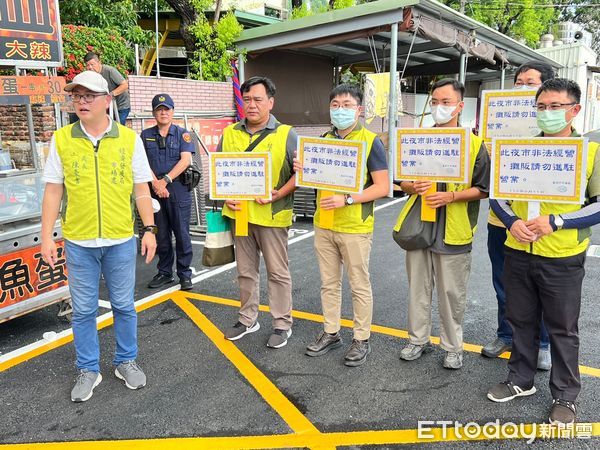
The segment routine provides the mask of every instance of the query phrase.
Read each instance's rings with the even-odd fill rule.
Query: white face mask
[[[453,118],[453,114],[457,107],[458,106],[450,106],[436,105],[431,107],[431,114],[433,119],[437,125],[442,125],[448,123]]]

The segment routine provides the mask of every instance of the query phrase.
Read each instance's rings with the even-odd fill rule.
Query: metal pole
[[[243,54],[240,53],[238,57],[238,72],[239,72],[238,76],[240,84],[244,83],[245,79],[245,73],[244,58]]]
[[[397,90],[396,82],[397,72],[397,59],[398,37],[398,22],[391,25],[391,34],[390,41],[391,41],[389,70],[390,76],[389,99],[388,128],[388,154],[390,157],[388,158],[390,189],[388,194],[391,198],[393,194],[394,164],[395,164],[396,142],[397,110],[397,99],[399,94]]]
[[[31,149],[34,168],[39,171],[41,167],[38,156],[35,135],[32,107],[30,103],[26,103],[26,113],[27,119],[29,140]],[[20,74],[20,69],[17,67],[15,67],[15,72],[18,77]],[[26,75],[26,71],[24,69],[23,74]]]
[[[140,68],[139,59],[139,45],[137,44],[134,45],[135,55],[135,74],[138,75],[139,75]]]
[[[159,58],[159,31],[158,4],[158,0],[155,0],[155,34],[156,56],[156,75],[159,79],[160,77]]]
[[[460,58],[460,64],[459,81],[464,84],[466,79],[467,56],[467,54],[465,53],[461,53]]]
[[[501,72],[500,86],[500,89],[505,89],[505,78],[506,70],[503,64]]]

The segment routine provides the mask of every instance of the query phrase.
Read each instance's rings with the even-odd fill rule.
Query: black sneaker
[[[258,321],[257,321],[252,325],[248,327],[238,321],[235,325],[227,329],[224,333],[224,337],[229,340],[232,341],[238,340],[247,334],[255,332],[260,329],[260,325]]]
[[[369,340],[361,340],[353,339],[352,343],[349,348],[345,356],[345,360],[344,364],[347,366],[352,367],[360,366],[366,362],[368,354],[370,354],[371,350]]]
[[[193,284],[191,279],[189,278],[180,278],[180,290],[187,291],[189,291],[193,289]]]
[[[343,343],[339,333],[331,334],[325,332],[321,332],[315,342],[307,347],[305,354],[313,357],[317,356],[321,356],[333,349],[340,347]]]
[[[509,381],[505,381],[497,384],[490,389],[487,394],[487,398],[495,402],[506,402],[520,396],[528,396],[533,394],[537,391],[534,385],[529,389],[524,389],[520,387]]]
[[[285,346],[289,337],[293,334],[291,329],[285,330],[279,329],[275,329],[269,338],[267,343],[267,347],[277,349]]]
[[[576,407],[574,402],[569,401],[561,399],[554,399],[550,414],[549,419],[550,424],[570,424],[575,422],[576,418]]]
[[[172,275],[168,275],[162,274],[158,273],[160,274],[155,275],[148,285],[147,284],[148,288],[153,289],[161,287],[169,284],[173,282],[174,282],[174,278]]]

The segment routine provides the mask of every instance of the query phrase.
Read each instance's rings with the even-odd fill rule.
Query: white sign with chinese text
[[[497,199],[519,200],[533,202],[538,201],[582,204],[584,201],[586,182],[587,140],[583,138],[531,138],[527,139],[509,138],[499,138],[492,141],[492,164],[490,198]]]
[[[426,180],[440,182],[450,182],[463,184],[468,182],[469,172],[469,160],[470,130],[466,128],[447,128],[436,127],[432,128],[397,128],[397,144],[395,170],[394,178],[398,180]]]
[[[270,153],[238,152],[219,152],[209,154],[209,176],[210,192],[209,197],[213,200],[253,200],[258,198],[271,200],[271,157]]]
[[[297,186],[348,193],[361,193],[363,189],[365,173],[366,143],[358,141],[350,141],[338,139],[314,138],[299,136],[298,141],[298,157],[302,165],[302,171],[297,173],[296,182]]]
[[[484,90],[481,97],[480,124],[480,135],[485,142],[489,142],[492,138],[507,137],[525,137],[534,136],[540,133],[537,123],[535,104],[535,98],[536,90]]]

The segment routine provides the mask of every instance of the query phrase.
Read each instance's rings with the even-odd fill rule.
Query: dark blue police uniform
[[[189,229],[192,197],[186,186],[181,183],[177,177],[167,187],[169,198],[160,198],[151,190],[153,197],[159,201],[161,208],[159,212],[155,213],[155,220],[158,228],[157,241],[157,253],[159,258],[157,266],[159,274],[171,277],[174,257],[172,242],[172,232],[176,239],[177,273],[180,279],[190,279],[192,274],[190,267],[192,259],[192,247]],[[170,171],[180,160],[181,152],[195,153],[190,133],[185,129],[171,123],[166,139],[161,137],[157,126],[143,130],[141,134],[150,166],[155,175],[159,179]]]

